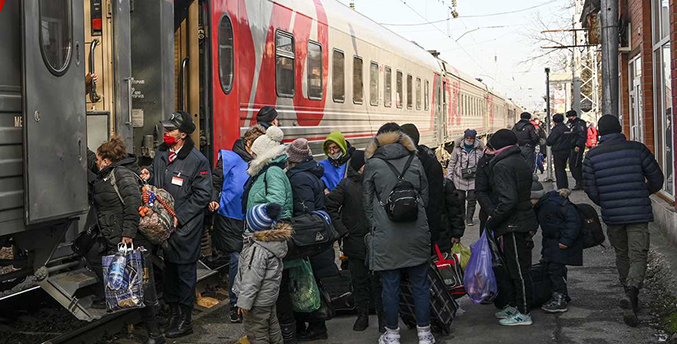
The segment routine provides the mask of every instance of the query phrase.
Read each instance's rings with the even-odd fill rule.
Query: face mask
[[[337,160],[341,158],[343,156],[343,152],[339,152],[335,154],[331,154],[330,153],[329,158],[333,160]]]
[[[474,145],[474,141],[470,142],[472,141],[465,140],[464,143],[467,146],[472,146]]]
[[[163,137],[164,142],[169,146],[171,146],[177,143],[177,139],[174,137],[166,133],[165,133]]]

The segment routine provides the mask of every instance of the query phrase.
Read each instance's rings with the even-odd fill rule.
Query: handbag
[[[447,289],[455,299],[466,295],[463,282],[464,277],[464,273],[461,267],[461,262],[455,254],[450,255],[443,255],[437,244],[435,244],[435,249],[437,254],[437,258],[434,263],[442,278]]]
[[[316,322],[323,321],[327,321],[333,319],[336,314],[336,310],[331,300],[331,296],[327,290],[320,281],[318,284],[318,288],[320,293],[320,302],[321,300],[320,308],[313,312],[308,316],[307,320]]]
[[[316,255],[331,247],[335,241],[339,239],[339,234],[335,229],[328,214],[323,211],[315,211],[293,217],[289,220],[291,225],[294,230],[291,238],[287,241],[288,247],[288,252],[284,259],[286,261],[300,259]]]
[[[470,156],[468,156],[468,159],[466,164],[466,168],[461,168],[461,175],[463,179],[474,179],[476,178],[477,166],[469,167]]]
[[[105,239],[101,237],[98,223],[94,223],[84,230],[77,235],[71,246],[72,251],[76,254],[84,256],[88,253],[96,242],[103,241],[105,244]],[[103,245],[104,249],[107,245]]]

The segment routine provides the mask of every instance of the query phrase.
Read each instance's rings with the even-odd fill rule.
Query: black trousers
[[[559,189],[568,188],[568,176],[566,172],[567,161],[568,161],[570,154],[566,152],[553,152],[553,161],[556,179],[557,188]]]
[[[353,296],[356,308],[360,311],[368,311],[372,306],[378,313],[382,313],[382,283],[378,272],[370,272],[366,265],[365,260],[351,257],[349,260],[349,264],[351,275],[351,279],[353,290]]]
[[[566,265],[559,263],[548,263],[548,275],[551,282],[551,291],[563,294],[568,297],[567,282],[567,277],[568,271]]]
[[[476,207],[477,199],[476,190],[470,190],[466,191],[462,190],[457,190],[458,196],[460,201],[462,205],[462,211],[464,214],[466,222],[473,219]],[[467,206],[466,204],[467,201]]]
[[[179,264],[165,261],[165,270],[163,278],[164,290],[164,298],[167,303],[176,303],[193,308],[195,302],[196,292],[195,288],[197,280],[197,263]]]
[[[576,185],[582,185],[583,176],[582,169],[582,162],[583,160],[585,147],[579,148],[579,152],[577,152],[573,149],[571,150],[569,160],[569,168],[573,176],[576,181]]]
[[[523,314],[528,314],[531,306],[533,296],[531,279],[529,273],[529,269],[531,265],[531,250],[526,246],[528,233],[507,233],[501,237],[503,240],[503,253],[508,275],[505,283],[499,283],[499,294],[503,293],[507,298],[511,306],[515,307]]]
[[[288,326],[296,321],[295,320],[292,302],[290,297],[289,284],[289,269],[282,270],[283,271],[279,294],[276,303],[276,310],[279,322],[281,326]]]

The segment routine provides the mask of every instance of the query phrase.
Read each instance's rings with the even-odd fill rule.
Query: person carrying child
[[[246,220],[247,228],[245,232],[244,247],[241,253],[237,274],[233,290],[237,297],[237,306],[243,317],[245,334],[251,344],[283,344],[283,338],[276,312],[276,302],[280,290],[283,268],[283,259],[289,250],[286,242],[291,236],[291,226],[287,223],[276,223],[282,212],[282,206],[275,203],[268,203],[254,206],[247,211]]]
[[[533,180],[531,195],[538,221],[542,230],[542,255],[541,262],[547,265],[548,274],[552,287],[552,298],[542,306],[542,310],[549,313],[567,312],[567,303],[570,299],[567,288],[567,266],[583,266],[583,251],[584,245],[581,234],[582,221],[575,207],[568,199],[570,189],[563,189],[545,192],[540,182]]]

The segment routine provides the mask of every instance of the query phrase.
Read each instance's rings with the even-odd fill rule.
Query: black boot
[[[181,305],[181,312],[179,320],[176,328],[171,328],[166,334],[166,338],[176,338],[185,336],[193,333],[192,322],[191,324],[192,311],[192,307],[183,305]]]
[[[557,313],[566,312],[568,309],[568,307],[565,295],[560,293],[554,292],[552,298],[550,301],[542,306],[542,310],[548,313]]]
[[[179,319],[180,319],[181,309],[178,303],[169,303],[170,312],[170,316],[168,321],[167,322],[167,327],[165,328],[165,332],[175,331],[178,325]]]
[[[358,313],[357,318],[354,324],[353,329],[355,331],[363,331],[367,329],[369,325],[369,314],[368,310],[358,310]]]
[[[624,313],[623,318],[625,323],[629,326],[634,327],[638,326],[639,322],[637,315],[638,307],[638,299],[639,289],[635,287],[628,287],[625,298],[621,302],[621,306],[630,306],[628,307],[624,307]]]
[[[164,336],[163,336],[158,323],[156,317],[154,317],[145,320],[145,326],[148,332],[148,339],[143,344],[162,344],[166,343]]]
[[[283,338],[284,344],[297,344],[297,340],[296,336],[297,326],[295,322],[291,322],[293,323],[280,324],[282,334]]]
[[[317,341],[316,340],[328,339],[328,334],[326,326],[322,323],[310,323],[305,333],[297,335],[297,342]]]

